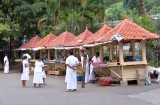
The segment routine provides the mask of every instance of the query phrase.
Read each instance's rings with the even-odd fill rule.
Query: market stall
[[[102,46],[109,46],[110,50],[109,60],[107,63],[108,67],[107,65],[106,70],[112,71],[110,73],[110,75],[113,77],[117,77],[121,79],[123,81],[121,82],[126,82],[130,80],[137,80],[137,71],[139,70],[143,70],[143,76],[147,76],[147,71],[146,69],[147,65],[146,54],[146,48],[145,43],[146,45],[146,41],[155,39],[159,38],[158,36],[144,29],[136,24],[132,22],[127,19],[125,19],[120,23],[113,29],[106,34],[101,37],[96,41],[97,45]],[[138,43],[140,46],[140,51],[137,53],[142,57],[142,61],[138,61],[135,59],[137,55],[136,50],[136,46],[134,46]],[[124,52],[124,48],[126,44],[129,44],[130,47],[129,48],[128,53]]]

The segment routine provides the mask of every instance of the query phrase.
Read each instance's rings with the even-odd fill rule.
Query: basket
[[[99,81],[99,84],[103,86],[110,86],[110,82],[106,81]]]

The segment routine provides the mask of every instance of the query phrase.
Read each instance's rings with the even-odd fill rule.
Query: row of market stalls
[[[136,70],[142,70],[144,71],[144,75],[147,75],[147,71],[146,66],[147,68],[146,51],[146,42],[150,40],[159,39],[158,35],[154,34],[139,26],[131,21],[127,19],[125,19],[119,23],[116,27],[112,28],[108,26],[107,25],[105,21],[103,27],[98,30],[97,32],[93,33],[89,31],[87,25],[84,32],[77,36],[76,36],[72,33],[68,31],[67,30],[58,36],[55,35],[50,33],[50,34],[43,38],[43,39],[37,36],[34,37],[29,41],[25,44],[20,47],[19,50],[32,50],[33,52],[33,59],[35,59],[36,55],[40,55],[42,57],[44,53],[46,54],[47,52],[48,61],[50,60],[52,55],[53,55],[55,59],[57,59],[59,55],[59,54],[64,57],[67,57],[67,52],[65,52],[69,49],[73,49],[76,56],[79,56],[79,50],[83,50],[87,47],[89,48],[90,56],[91,57],[93,56],[94,52],[99,51],[100,53],[100,57],[101,61],[105,61],[105,57],[108,57],[107,62],[107,66],[103,68],[104,67],[99,67],[102,68],[113,77],[119,78],[123,81],[134,80],[136,80],[137,76]],[[140,50],[138,53],[135,46],[136,45],[139,44]],[[126,45],[130,46],[127,53],[124,49]],[[137,61],[136,57],[139,57],[140,55],[141,59]]]

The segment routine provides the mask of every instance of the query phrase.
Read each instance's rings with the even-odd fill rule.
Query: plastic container
[[[77,81],[82,81],[82,77],[77,77]]]
[[[136,61],[142,61],[142,58],[136,58]]]

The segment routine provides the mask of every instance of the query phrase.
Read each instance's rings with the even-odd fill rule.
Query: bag
[[[145,85],[151,85],[151,80],[150,75],[149,77],[145,77]]]

